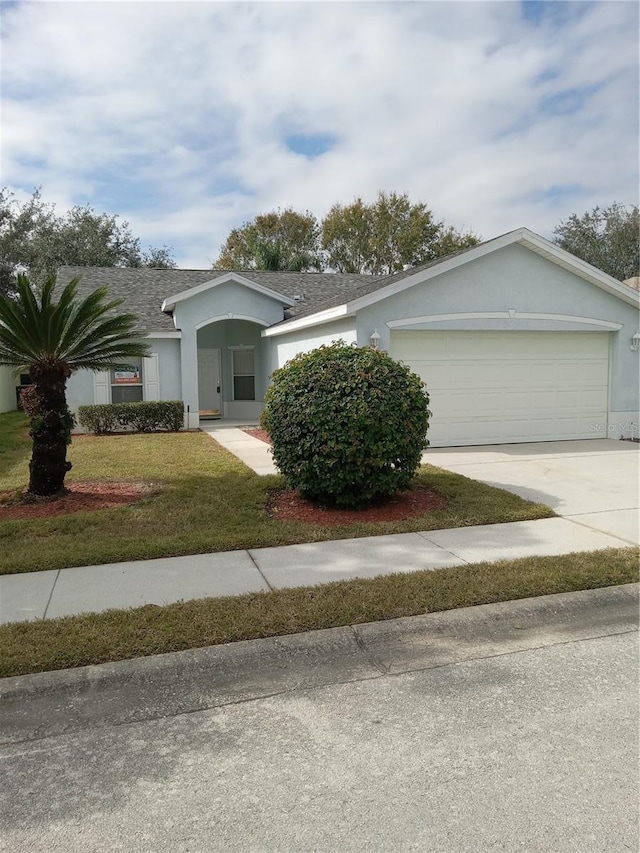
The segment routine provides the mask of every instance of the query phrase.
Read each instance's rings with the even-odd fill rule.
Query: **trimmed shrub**
[[[104,434],[112,432],[118,427],[117,404],[98,404],[82,406],[78,407],[77,419],[80,424],[90,431],[99,434]]]
[[[119,428],[148,433],[158,430],[178,431],[183,428],[184,416],[184,405],[182,401],[149,401],[147,402],[137,402],[80,406],[78,410],[78,422],[89,430],[97,434],[105,434],[114,431]]]
[[[308,499],[338,507],[362,507],[376,499],[390,497],[399,489],[407,488],[420,464],[422,451],[428,444],[426,437],[429,417],[428,396],[420,378],[385,352],[351,346],[340,341],[297,356],[273,374],[272,383],[266,394],[261,423],[271,437],[274,461],[289,485]]]
[[[131,428],[136,432],[152,432],[158,430],[178,431],[182,428],[184,421],[184,405],[182,401],[155,401],[153,402],[144,402],[124,403],[120,404],[119,422],[122,426]]]

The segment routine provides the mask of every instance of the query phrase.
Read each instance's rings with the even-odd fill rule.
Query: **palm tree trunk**
[[[73,419],[66,402],[65,385],[70,371],[59,365],[41,366],[31,370],[31,378],[34,386],[29,405],[25,406],[31,422],[30,436],[33,440],[28,493],[37,496],[52,496],[63,492],[65,475],[72,467],[66,458],[67,447],[70,442]]]

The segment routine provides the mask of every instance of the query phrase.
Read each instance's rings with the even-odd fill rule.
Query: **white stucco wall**
[[[180,384],[181,380],[180,371],[180,341],[176,339],[160,339],[148,338],[150,352],[158,354],[158,366],[160,378],[159,398],[163,400],[182,400]],[[94,375],[92,371],[82,370],[72,374],[67,383],[67,401],[70,409],[75,413],[80,405],[91,405],[96,402],[94,392]]]
[[[11,369],[4,366],[0,366],[0,412],[3,412],[16,410],[16,379]]]
[[[67,382],[67,389],[66,393],[68,406],[75,414],[79,406],[84,405],[90,405],[94,404],[94,376],[93,372],[85,370],[74,372]]]
[[[324,345],[329,345],[335,341],[342,340],[349,344],[356,343],[357,338],[355,324],[355,318],[350,317],[282,335],[264,338],[270,344],[269,361],[271,367],[270,374],[277,368],[282,366],[299,353],[306,352]]]
[[[160,400],[181,400],[181,376],[180,339],[159,339],[149,338],[149,347],[152,354],[157,353],[159,362],[160,394]]]
[[[442,330],[524,330],[583,332],[597,331],[610,337],[610,421],[614,414],[621,421],[638,419],[640,383],[638,353],[630,350],[631,338],[638,328],[639,316],[637,308],[523,247],[512,245],[361,309],[357,316],[358,344],[365,345],[376,326],[381,336],[381,348],[390,349],[390,322],[455,313],[477,314],[514,312],[513,318],[491,319],[475,317],[411,323],[400,326],[406,329]],[[621,324],[619,332],[594,323],[574,322],[560,317],[576,317]],[[521,318],[523,313],[556,315],[556,320],[548,317]]]

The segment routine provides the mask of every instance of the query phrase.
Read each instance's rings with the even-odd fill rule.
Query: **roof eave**
[[[313,326],[322,324],[346,317],[351,315],[348,311],[348,304],[343,304],[302,317],[295,318],[282,322],[265,329],[261,333],[261,337],[274,337]]]
[[[558,265],[609,292],[632,305],[637,305],[640,300],[640,296],[634,293],[628,286],[601,270],[528,229],[523,228],[521,238],[516,241],[543,257],[547,258]]]
[[[471,249],[464,253],[447,259],[436,265],[409,275],[389,285],[353,301],[348,304],[348,310],[353,312],[401,292],[417,284],[422,283],[510,245],[520,244],[632,305],[638,305],[638,299],[628,287],[602,271],[526,228],[522,227]]]

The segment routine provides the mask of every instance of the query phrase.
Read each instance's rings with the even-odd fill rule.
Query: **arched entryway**
[[[267,383],[266,366],[263,360],[261,330],[265,325],[250,318],[234,318],[208,320],[197,328],[197,354],[199,419],[203,421],[224,418],[252,422],[258,418],[262,407]]]

